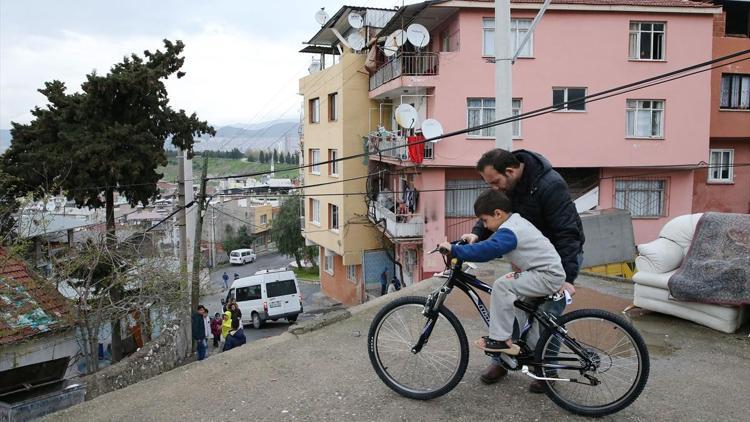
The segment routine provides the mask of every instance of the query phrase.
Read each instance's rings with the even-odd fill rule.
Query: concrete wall
[[[321,247],[319,252],[320,256],[321,291],[326,295],[337,300],[346,305],[353,305],[362,303],[362,294],[363,284],[361,281],[361,265],[356,265],[357,281],[352,281],[347,278],[347,271],[346,267],[343,263],[343,257],[339,255],[335,255],[333,260],[334,264],[334,270],[332,275],[325,270],[325,250]]]
[[[720,110],[720,101],[721,77],[722,73],[731,73],[750,74],[750,61],[742,61],[737,63],[719,67],[711,71],[711,122],[710,137],[715,138],[743,138],[746,143],[750,138],[750,110]],[[723,37],[723,26],[721,26],[720,36],[713,37],[713,57],[719,57],[736,52],[750,49],[750,38]]]
[[[74,358],[78,353],[80,348],[76,339],[74,330],[69,330],[65,332],[42,335],[28,341],[23,341],[7,345],[3,345],[0,351],[0,371],[47,361],[68,356]],[[68,368],[65,375],[68,378],[79,374],[76,365],[72,364]]]
[[[696,170],[694,182],[693,213],[709,211],[740,213],[750,213],[750,166],[745,165],[733,167],[734,177],[733,183],[708,183],[708,169]],[[711,140],[711,148],[720,149],[734,149],[734,164],[750,163],[750,139],[742,141],[727,141]],[[746,131],[750,133],[750,125]]]

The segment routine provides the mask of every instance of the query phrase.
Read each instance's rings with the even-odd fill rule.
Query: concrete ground
[[[110,420],[194,420],[213,421],[258,419],[334,421],[345,420],[369,421],[432,420],[468,421],[485,420],[575,420],[584,419],[565,412],[543,395],[531,395],[526,389],[531,380],[516,371],[495,385],[486,386],[477,379],[487,362],[487,357],[472,347],[468,370],[462,381],[452,392],[431,401],[419,401],[403,398],[386,387],[371,368],[367,353],[367,333],[372,316],[386,303],[398,296],[416,294],[422,295],[439,285],[442,279],[432,279],[351,309],[352,317],[299,337],[289,333],[252,343],[201,362],[196,362],[48,417],[49,421]],[[701,420],[746,421],[750,412],[747,399],[750,388],[750,340],[746,326],[737,334],[724,334],[676,318],[640,311],[631,312],[632,320],[645,338],[651,355],[651,374],[644,392],[634,404],[617,414],[602,419],[632,421],[672,420],[685,421]],[[631,302],[632,286],[581,275],[577,282],[578,290],[572,308],[587,307],[605,308],[618,313]],[[461,319],[470,340],[485,334],[486,328],[460,291],[454,292],[447,303]],[[480,278],[490,280],[491,270],[480,272]]]

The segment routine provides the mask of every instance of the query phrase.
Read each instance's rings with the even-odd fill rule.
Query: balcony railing
[[[368,151],[372,154],[370,158],[378,158],[378,153],[383,157],[403,161],[409,161],[407,142],[405,138],[401,136],[388,136],[374,135],[369,137],[368,146]],[[434,159],[434,143],[428,142],[424,144],[424,159]]]
[[[399,53],[393,57],[390,61],[384,64],[370,77],[369,86],[369,90],[371,91],[396,78],[403,76],[422,76],[437,75],[439,62],[437,53]]]
[[[386,228],[386,234],[392,239],[422,238],[424,231],[424,216],[417,214],[396,214],[383,206],[374,200],[371,204],[369,212],[370,218],[375,224],[383,220]]]

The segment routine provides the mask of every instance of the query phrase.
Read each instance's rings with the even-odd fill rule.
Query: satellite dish
[[[321,8],[317,13],[316,11],[315,18],[316,22],[320,24],[322,27],[328,21],[329,17],[327,13],[325,12],[324,8]]]
[[[388,37],[386,40],[383,48],[385,56],[390,57],[396,54],[398,50],[398,46],[396,45],[396,41],[393,37]]]
[[[428,30],[424,26],[420,24],[411,24],[407,29],[406,33],[408,41],[416,47],[419,48],[425,47],[429,42],[430,38]]]
[[[56,208],[56,204],[53,202],[55,201],[50,201],[46,203],[45,207],[47,211],[51,212],[55,210]]]
[[[351,12],[348,16],[348,22],[350,26],[356,29],[359,29],[363,27],[364,22],[363,18],[360,14],[355,12]]]
[[[421,126],[422,132],[426,139],[431,139],[443,135],[443,129],[441,125],[438,120],[432,119],[426,119]],[[435,140],[433,142],[437,142],[440,140]]]
[[[389,38],[393,38],[397,47],[401,47],[406,42],[407,38],[407,33],[400,29],[396,29],[389,37]]]
[[[406,129],[411,129],[415,127],[417,123],[418,117],[417,111],[414,107],[409,104],[401,104],[396,108],[395,113],[396,120],[398,124],[402,127]]]
[[[365,46],[365,40],[363,36],[356,32],[351,34],[347,37],[347,41],[350,47],[356,51],[362,50]]]

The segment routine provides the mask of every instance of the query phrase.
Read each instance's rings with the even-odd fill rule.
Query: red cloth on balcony
[[[415,136],[407,137],[408,150],[409,160],[416,164],[421,164],[424,158],[425,145],[422,141],[426,140],[424,136],[420,134]]]

